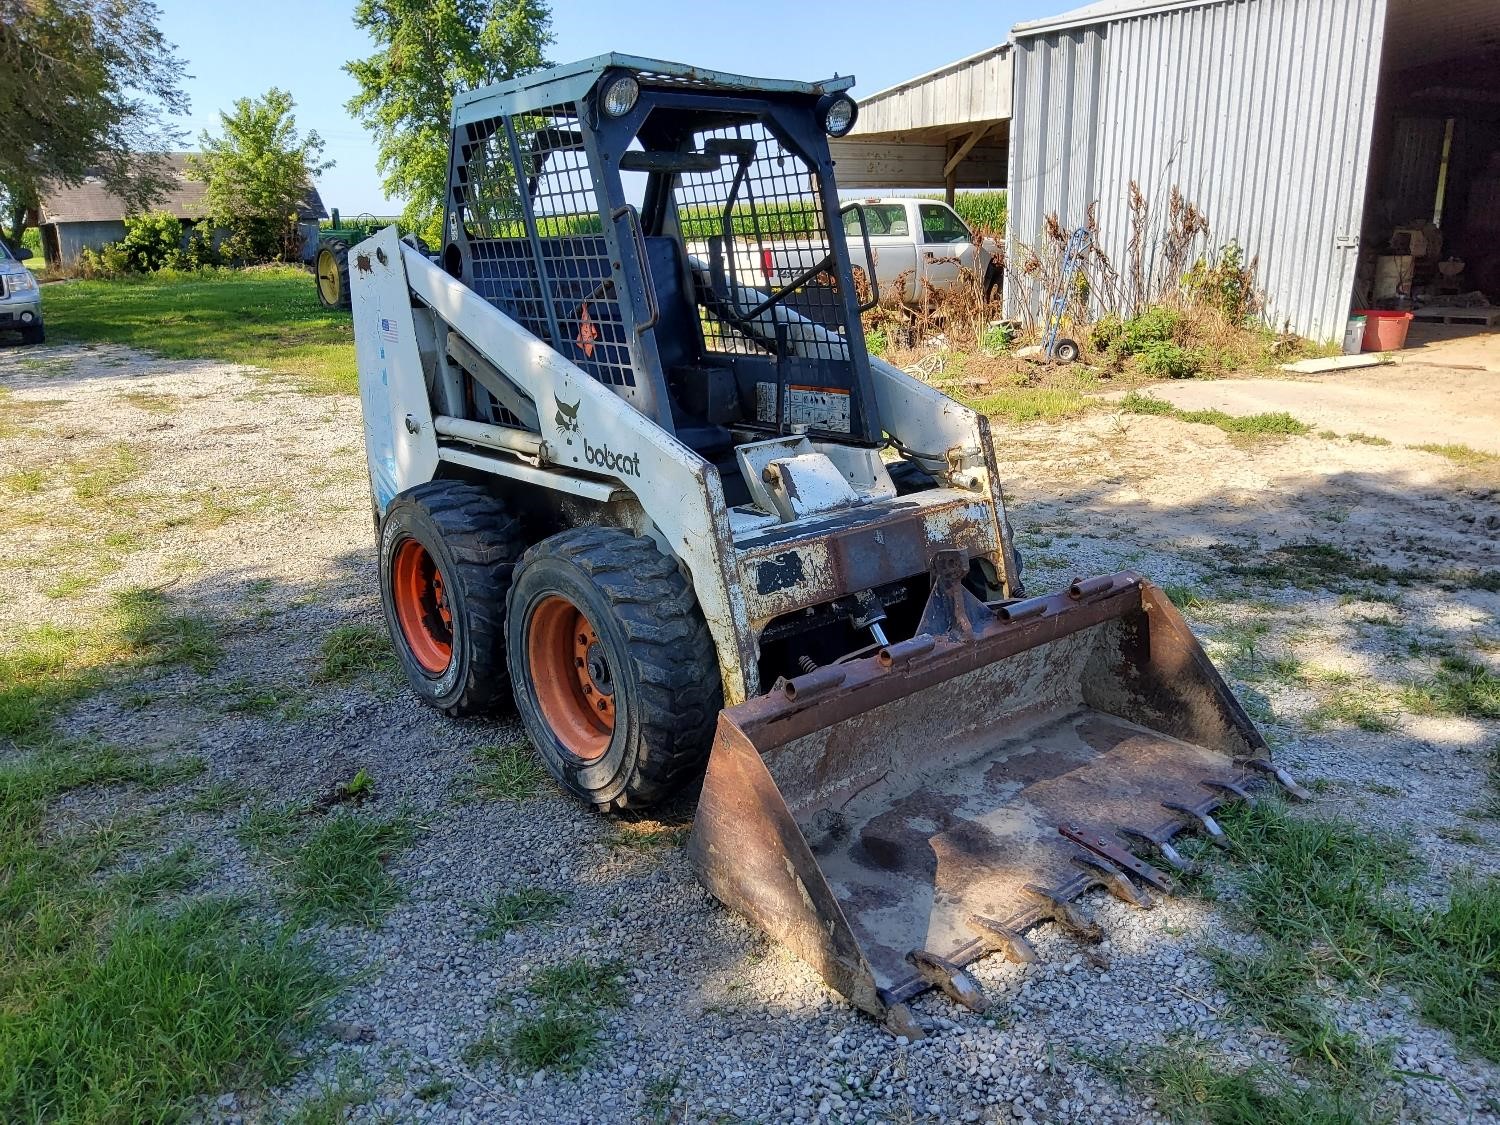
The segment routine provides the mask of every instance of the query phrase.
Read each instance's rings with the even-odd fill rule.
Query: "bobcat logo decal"
[[[576,433],[580,430],[577,415],[581,405],[581,400],[570,405],[557,398],[557,407],[555,422],[560,429],[566,432]]]

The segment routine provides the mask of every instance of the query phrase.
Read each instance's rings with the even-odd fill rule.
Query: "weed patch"
[[[528,743],[512,743],[502,745],[488,745],[477,747],[471,752],[477,764],[472,784],[478,795],[486,799],[503,800],[523,800],[537,796],[549,776]]]
[[[1078,390],[1055,387],[1009,387],[990,391],[978,397],[970,398],[958,395],[971,408],[990,417],[997,417],[1018,424],[1042,421],[1057,421],[1077,417],[1087,412],[1091,406],[1089,399]]]
[[[549,921],[568,903],[566,896],[540,888],[525,888],[517,891],[498,893],[491,903],[482,908],[483,925],[479,931],[480,938],[497,938],[514,929]]]
[[[1169,417],[1188,423],[1211,425],[1231,434],[1258,437],[1289,436],[1303,435],[1312,432],[1313,427],[1285,412],[1262,413],[1237,417],[1218,410],[1186,411],[1156,397],[1132,391],[1119,402],[1121,412]]]
[[[624,971],[624,964],[616,960],[594,964],[581,956],[563,964],[538,971],[532,978],[527,991],[551,1007],[593,1006],[617,1008],[625,1003],[625,991],[621,978]]]
[[[1411,581],[1411,576],[1382,565],[1368,563],[1331,544],[1309,540],[1305,543],[1284,545],[1273,550],[1259,563],[1233,565],[1230,569],[1235,575],[1306,589],[1326,588],[1339,589],[1354,581],[1382,583]]]
[[[1254,808],[1236,807],[1222,818],[1242,861],[1229,902],[1274,943],[1269,960],[1227,977],[1227,987],[1248,995],[1258,990],[1268,1004],[1279,994],[1282,1010],[1272,1018],[1290,1026],[1308,1056],[1322,1054],[1329,1066],[1377,1066],[1379,1055],[1359,1056],[1331,1025],[1320,1029],[1301,1006],[1316,983],[1332,979],[1354,989],[1399,984],[1415,995],[1425,1019],[1454,1033],[1462,1044],[1492,1060],[1500,1060],[1500,879],[1459,878],[1443,910],[1419,911],[1399,895],[1400,885],[1421,871],[1409,841],[1342,821],[1293,818],[1279,805],[1263,802]],[[1275,976],[1276,994],[1268,992],[1270,976]]]
[[[1450,715],[1470,718],[1493,719],[1500,718],[1500,679],[1483,664],[1463,656],[1450,654],[1441,657],[1437,670],[1430,678],[1409,686],[1402,693],[1403,702],[1412,712],[1423,715]]]
[[[1213,1125],[1367,1125],[1395,1120],[1393,1113],[1383,1112],[1364,1097],[1323,1082],[1299,1082],[1263,1063],[1238,1070],[1227,1057],[1197,1041],[1179,1040],[1165,1047],[1141,1051],[1131,1058],[1104,1061],[1099,1068],[1150,1096],[1169,1119]]]
[[[1471,468],[1485,467],[1500,464],[1500,455],[1475,449],[1463,444],[1429,444],[1410,445],[1412,449],[1431,453],[1444,457],[1458,465]]]
[[[396,664],[388,633],[383,629],[368,625],[337,626],[325,638],[320,647],[320,663],[314,678],[320,683],[347,683],[358,675],[394,669]]]
[[[183,891],[197,878],[198,865],[189,849],[179,849],[104,879],[97,876],[120,861],[122,849],[147,843],[154,831],[146,817],[62,837],[43,828],[52,801],[69,790],[89,785],[133,783],[156,788],[183,780],[201,761],[154,763],[102,746],[51,740],[0,765],[0,953],[0,1109],[0,1120],[164,1120],[185,1116],[190,1099],[230,1083],[279,1081],[295,1068],[295,1044],[318,1017],[336,982],[290,932],[249,922],[232,903],[204,899],[171,911],[144,903]]]
[[[401,887],[385,868],[388,862],[411,844],[415,834],[414,824],[404,816],[381,820],[344,810],[334,814],[313,830],[292,857],[290,902],[300,914],[339,923],[371,923],[404,897]]]
[[[545,1011],[538,1017],[522,1022],[511,1032],[506,1053],[520,1071],[555,1070],[569,1074],[577,1072],[590,1058],[596,1046],[600,1024],[598,1018],[590,1013],[574,1011]]]

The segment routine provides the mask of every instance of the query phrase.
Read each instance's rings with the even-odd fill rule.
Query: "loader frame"
[[[367,454],[377,518],[396,494],[438,476],[478,476],[523,507],[551,513],[559,526],[586,522],[622,527],[654,539],[686,571],[716,646],[727,706],[763,691],[759,666],[763,633],[777,623],[858,593],[926,577],[937,551],[958,547],[979,561],[995,595],[1020,594],[990,434],[984,418],[865,351],[826,137],[808,127],[819,100],[848,88],[852,78],[812,84],[750,79],[614,54],[460,97],[454,108],[453,169],[441,269],[387,229],[354,248],[351,273]],[[739,378],[798,365],[844,381],[850,415],[845,432],[786,426],[778,375],[775,424],[761,444],[828,457],[857,499],[843,507],[820,507],[814,495],[800,498],[807,514],[789,520],[726,498],[719,465],[689,445],[669,406],[659,327],[652,323],[652,269],[637,211],[624,201],[618,154],[607,140],[623,143],[649,113],[691,111],[763,122],[783,152],[800,153],[813,173],[805,189],[817,210],[838,277],[832,326],[780,305],[765,309],[766,291],[722,275],[723,266],[690,256],[685,264],[699,293],[716,282],[737,311],[754,314],[734,334],[760,333],[754,355],[712,356]],[[526,130],[562,141],[564,193],[520,190],[548,173],[519,150]],[[597,92],[603,78],[627,72],[638,77],[643,93],[633,114],[600,129]],[[898,497],[879,451],[891,444],[932,477],[935,487]],[[508,151],[514,208],[484,196],[476,184],[501,184]],[[664,202],[647,195],[658,214],[651,236],[683,238]],[[525,252],[536,272],[517,283],[509,257]],[[582,283],[591,294],[584,310],[561,308]],[[603,257],[571,254],[584,239],[602,240]],[[570,223],[595,224],[586,236],[569,235],[561,205]],[[744,470],[752,478],[766,471],[758,461]]]

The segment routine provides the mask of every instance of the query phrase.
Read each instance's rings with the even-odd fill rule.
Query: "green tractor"
[[[348,223],[342,222],[337,207],[331,214],[330,225],[320,230],[318,250],[314,260],[317,291],[320,303],[327,308],[347,309],[351,308],[348,269],[348,250],[350,246],[369,237],[384,224],[368,213],[361,213]]]

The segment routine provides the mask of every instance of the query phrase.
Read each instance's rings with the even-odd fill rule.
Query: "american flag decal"
[[[392,319],[386,318],[380,318],[380,337],[387,342],[394,344],[398,339],[398,334],[396,324]]]

